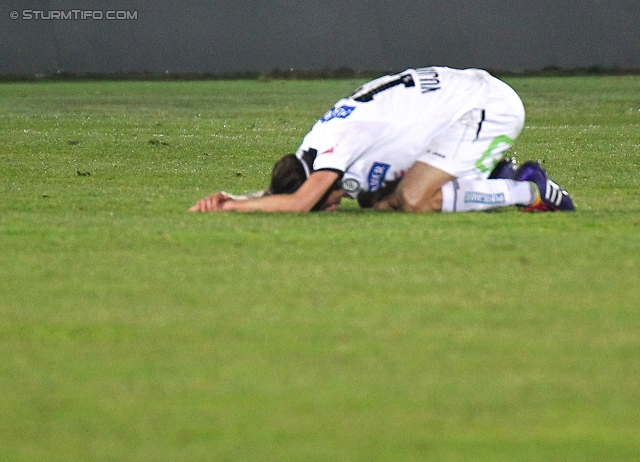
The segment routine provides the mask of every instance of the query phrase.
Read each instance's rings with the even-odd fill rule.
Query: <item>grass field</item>
[[[0,83],[0,461],[409,461],[640,461],[640,77],[619,77],[515,78],[506,80],[521,94],[527,109],[527,124],[513,151],[519,160],[542,160],[553,178],[572,192],[579,211],[572,214],[525,214],[511,209],[492,213],[411,215],[362,211],[349,201],[336,214],[193,214],[186,211],[201,196],[220,189],[238,193],[264,187],[274,160],[294,150],[313,122],[361,81],[42,82]]]

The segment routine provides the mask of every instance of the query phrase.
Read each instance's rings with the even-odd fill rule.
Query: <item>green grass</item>
[[[403,215],[360,211],[351,202],[334,214],[190,214],[185,210],[202,196],[219,189],[241,192],[265,186],[273,161],[296,148],[309,127],[332,103],[362,82],[354,81],[76,82],[72,83],[0,84],[0,461],[328,460],[333,461],[637,461],[640,452],[640,77],[578,77],[574,78],[515,78],[508,81],[522,95],[528,114],[526,128],[514,149],[517,158],[542,160],[552,176],[573,194],[579,210],[573,214],[524,214],[514,210],[472,214]]]

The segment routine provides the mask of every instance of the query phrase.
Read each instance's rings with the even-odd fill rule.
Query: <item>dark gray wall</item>
[[[210,1],[200,0],[171,1],[167,0],[94,1],[86,0],[4,0],[0,5],[0,74],[27,75],[63,72],[83,74],[132,72],[213,73],[299,69],[305,70],[334,69],[344,66],[357,70],[393,70],[431,64],[519,71],[536,70],[550,66],[569,68],[598,66],[640,70],[640,0],[486,0],[474,2],[467,0],[325,0],[321,1],[265,0]],[[137,19],[121,20],[79,19],[88,10],[109,11],[126,11]],[[71,12],[77,19],[44,20],[53,11]]]

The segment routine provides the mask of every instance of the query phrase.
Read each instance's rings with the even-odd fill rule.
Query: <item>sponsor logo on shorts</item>
[[[323,123],[327,122],[335,118],[347,118],[355,109],[355,107],[351,106],[344,105],[339,107],[334,107],[325,113],[325,115],[319,120]]]
[[[505,197],[503,193],[491,194],[482,193],[476,192],[468,192],[465,194],[464,201],[466,203],[494,204],[505,204],[506,202]]]
[[[350,193],[354,193],[358,191],[360,189],[360,185],[358,181],[354,179],[350,178],[342,180],[342,189]]]
[[[426,154],[429,154],[434,155],[443,159],[447,158],[445,157],[447,156],[439,152],[431,150],[432,149],[427,149],[426,152]]]
[[[384,181],[386,174],[390,167],[390,165],[385,163],[375,162],[372,167],[368,175],[368,181],[369,191],[373,192],[379,189],[382,185]]]

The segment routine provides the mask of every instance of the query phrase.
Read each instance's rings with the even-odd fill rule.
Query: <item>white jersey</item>
[[[343,187],[353,198],[361,191],[376,191],[384,182],[400,178],[408,168],[412,166],[434,138],[469,111],[482,106],[490,81],[496,79],[481,69],[460,70],[444,67],[431,67],[419,69],[409,69],[399,74],[381,77],[362,86],[352,95],[337,102],[313,127],[305,137],[297,152],[299,158],[306,150],[315,150],[317,154],[313,166],[314,170],[333,170],[343,174]]]

